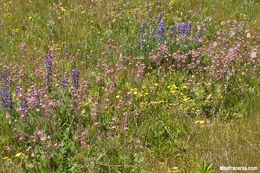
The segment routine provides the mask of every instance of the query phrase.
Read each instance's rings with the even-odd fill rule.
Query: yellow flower
[[[171,169],[175,170],[178,170],[178,167],[175,166]]]
[[[114,19],[113,18],[112,23],[115,23],[116,21],[116,19]]]
[[[118,95],[116,96],[117,100],[120,96]]]
[[[144,108],[147,104],[147,102],[141,102],[140,105],[140,107]]]
[[[18,33],[19,31],[19,29],[17,28],[15,29],[14,29],[11,31]]]
[[[65,8],[61,6],[60,9],[63,13],[64,12],[67,10]]]
[[[17,153],[16,153],[15,157],[20,158],[18,157],[23,157],[25,155],[21,152]]]
[[[28,19],[31,20],[32,20],[32,16],[29,16]]]
[[[174,84],[170,85],[166,88],[170,89],[170,93],[175,94],[177,90],[177,86]]]
[[[3,160],[8,160],[10,158],[8,157],[4,157]]]
[[[205,123],[205,120],[198,120],[194,122],[196,123],[194,124],[200,124],[201,125]]]
[[[182,86],[183,89],[187,89],[189,87],[185,85]]]

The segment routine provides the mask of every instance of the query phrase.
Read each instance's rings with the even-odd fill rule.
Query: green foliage
[[[224,1],[208,0],[201,1],[197,0],[128,1],[120,0],[58,1],[54,0],[44,1],[22,1],[0,0],[0,60],[0,72],[7,70],[13,83],[10,90],[16,108],[5,110],[0,107],[0,172],[80,172],[187,172],[210,173],[219,170],[219,166],[224,164],[259,166],[260,160],[257,148],[260,140],[259,132],[260,92],[259,66],[245,62],[249,60],[253,49],[259,48],[259,2],[255,0],[228,0]],[[213,67],[215,53],[229,54],[227,50],[232,50],[237,40],[242,44],[240,48],[241,61],[237,62],[231,61],[228,73],[217,79]],[[52,71],[52,93],[47,93],[45,84],[46,74],[44,57],[48,52],[54,56]],[[29,99],[28,121],[21,121],[20,97],[15,87],[20,78],[24,96]],[[80,69],[80,86],[76,95],[71,94],[71,69]],[[176,33],[176,24],[190,20],[192,26],[189,36],[181,36]],[[159,40],[155,34],[158,26],[157,16],[160,12],[165,22],[165,37]],[[32,85],[41,90],[41,104],[39,109],[33,106]],[[140,47],[140,25],[146,21],[144,48]],[[69,79],[68,89],[61,88],[61,81],[67,72]],[[202,28],[202,43],[194,43],[194,37]],[[193,62],[199,52],[199,62],[193,67],[188,66]],[[171,24],[175,26],[175,34],[169,32]],[[202,158],[210,158],[210,162],[198,162]],[[259,50],[257,56],[255,64],[259,63]],[[233,37],[229,37],[234,29],[236,33]],[[230,44],[221,42],[224,37]],[[226,58],[221,54],[217,54],[222,60]],[[176,60],[177,55],[186,59]],[[216,72],[222,71],[222,67],[217,67]],[[229,70],[235,69],[234,76]],[[218,45],[214,48],[215,41]],[[87,83],[87,87],[82,84]]]
[[[197,172],[198,173],[212,173],[213,172],[212,165],[213,164],[206,162],[208,161],[203,161],[199,166]]]

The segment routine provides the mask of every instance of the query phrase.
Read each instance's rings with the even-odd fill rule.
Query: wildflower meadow
[[[133,0],[0,0],[0,172],[7,173],[119,173],[209,173],[227,171],[256,172],[260,171],[260,0],[153,0],[149,1]]]

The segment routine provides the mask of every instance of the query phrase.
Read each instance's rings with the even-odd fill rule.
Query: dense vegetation
[[[227,0],[223,1],[209,0],[167,0],[158,1],[154,0],[147,2],[139,0],[81,0],[75,1],[49,0],[43,1],[21,0],[0,0],[0,164],[2,172],[135,172],[219,172],[220,166],[252,166],[260,168],[260,80],[259,76],[260,64],[260,5],[258,0]]]

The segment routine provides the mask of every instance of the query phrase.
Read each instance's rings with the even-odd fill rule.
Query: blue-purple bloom
[[[63,89],[67,89],[68,87],[68,77],[66,73],[65,76],[62,81],[62,87]]]
[[[2,83],[3,81],[7,81],[8,79],[8,72],[7,71],[3,71],[2,73],[1,71],[1,79]]]
[[[191,28],[191,24],[188,20],[186,23],[185,21],[184,29],[184,33],[185,35],[189,35],[190,33]]]
[[[48,92],[51,92],[52,80],[52,65],[53,57],[51,55],[47,54],[45,58],[46,68],[46,73],[47,71],[46,78],[47,88]]]
[[[157,33],[157,35],[159,39],[162,39],[164,35],[164,32],[165,24],[163,20],[161,20],[158,26]]]
[[[2,87],[1,85],[0,96],[0,104],[1,104],[3,108],[9,109],[13,108],[13,101],[12,96],[10,92],[10,87],[11,83],[8,79],[8,74],[5,70],[4,72],[1,72],[1,80],[0,80]]]
[[[72,94],[74,94],[79,87],[79,81],[80,71],[76,69],[72,70]]]
[[[182,35],[189,35],[190,33],[191,28],[191,24],[188,20],[187,22],[183,22],[179,23],[177,30],[178,33]]]

